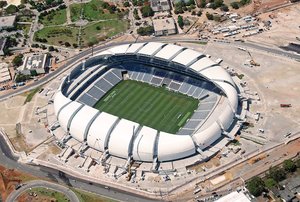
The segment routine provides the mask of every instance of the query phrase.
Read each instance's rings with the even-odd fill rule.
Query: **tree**
[[[5,10],[7,14],[13,14],[17,12],[18,12],[18,8],[14,5],[13,6],[12,4],[8,6]]]
[[[277,182],[279,182],[285,179],[286,175],[285,171],[282,169],[277,168],[273,167],[272,166],[269,170],[268,175],[267,173],[268,178],[272,178]]]
[[[233,2],[230,4],[232,8],[237,9],[239,9],[239,3],[237,2]]]
[[[214,3],[216,7],[217,8],[222,7],[220,6],[224,5],[224,1],[222,0],[214,0]]]
[[[70,47],[72,45],[68,42],[66,42],[63,44],[67,47]]]
[[[18,67],[18,66],[22,65],[23,61],[22,58],[23,60],[23,56],[24,55],[20,54],[16,56],[12,61],[14,67]]]
[[[126,0],[123,4],[124,7],[130,7],[130,3],[127,1]]]
[[[255,197],[260,196],[262,192],[263,192],[265,188],[264,189],[264,184],[263,180],[259,177],[255,176],[257,177],[253,177],[247,184],[247,188],[251,194],[255,196]]]
[[[207,12],[206,15],[207,19],[209,20],[213,20],[214,18],[213,14],[211,14]]]
[[[53,46],[49,46],[48,49],[48,51],[52,52],[53,50],[54,52],[54,47]]]
[[[154,30],[153,26],[148,26],[146,27],[140,27],[137,29],[137,33],[142,36],[150,35],[153,34]]]
[[[205,8],[206,6],[206,0],[201,0],[200,6],[201,8]]]
[[[141,9],[142,16],[145,17],[153,16],[154,14],[154,12],[150,6],[151,5],[145,5],[147,6],[143,6]]]
[[[178,17],[177,23],[178,22],[179,27],[182,29],[184,26],[183,18],[180,14]]]
[[[197,13],[197,17],[198,15],[199,17],[202,15],[202,11],[198,11]]]
[[[0,8],[3,9],[6,5],[7,7],[7,1],[0,1]]]
[[[283,167],[286,171],[291,172],[297,171],[296,170],[297,166],[296,165],[290,158],[289,160],[285,160],[283,163]]]
[[[228,12],[229,10],[228,6],[224,4],[224,6],[223,4],[220,8],[221,11]]]
[[[272,178],[267,178],[264,183],[265,183],[265,186],[270,189],[271,188],[277,185],[277,182]]]

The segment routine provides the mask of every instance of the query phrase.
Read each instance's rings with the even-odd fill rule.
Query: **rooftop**
[[[3,27],[13,27],[16,17],[16,15],[11,15],[13,16],[8,16],[0,17],[0,28]]]

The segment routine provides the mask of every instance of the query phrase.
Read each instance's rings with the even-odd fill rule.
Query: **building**
[[[12,16],[8,16],[0,17],[0,30],[9,28],[13,28],[15,24],[16,19],[16,15],[10,15]]]
[[[25,59],[22,66],[19,69],[20,73],[25,75],[29,75],[42,74],[46,73],[46,69],[49,67],[47,59],[48,59],[47,54],[43,54],[41,55],[37,55],[29,56],[25,57]]]
[[[5,38],[0,38],[0,56],[2,56],[6,53],[4,51],[7,39]]]
[[[167,11],[171,10],[170,9],[170,5],[169,0],[152,0],[150,1],[152,10],[156,12]]]
[[[231,201],[238,202],[251,202],[251,198],[244,193],[245,192],[239,191],[240,192],[236,191],[234,191],[236,192],[232,192],[229,194],[224,196],[217,200],[215,201],[218,202],[233,202]]]
[[[165,18],[163,19],[155,19],[154,18],[153,23],[155,34],[155,36],[159,36],[175,34],[177,33],[175,22],[173,18]]]
[[[3,83],[11,80],[11,76],[9,70],[9,65],[6,63],[0,63],[0,83]]]
[[[76,66],[63,80],[54,98],[54,111],[61,128],[67,135],[60,141],[65,142],[70,139],[81,142],[83,150],[86,146],[117,158],[153,163],[153,169],[157,169],[156,162],[179,161],[177,165],[182,166],[182,158],[193,158],[188,161],[193,163],[201,158],[205,159],[212,155],[227,144],[229,140],[233,138],[236,133],[234,128],[238,111],[238,98],[236,86],[230,75],[220,66],[203,54],[194,50],[171,44],[148,42],[150,43],[140,43],[128,44],[112,47],[89,58]],[[164,86],[173,91],[191,96],[197,99],[201,99],[201,104],[189,120],[175,133],[164,132],[142,124],[104,112],[100,113],[98,109],[93,106],[116,85],[121,82],[124,78],[146,83],[155,86]],[[221,99],[227,99],[222,102],[217,101]]]

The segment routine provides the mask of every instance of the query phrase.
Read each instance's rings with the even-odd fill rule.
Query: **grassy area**
[[[155,87],[151,85],[131,80],[127,80],[120,83],[104,96],[101,100],[96,103],[95,108],[132,121],[137,122],[143,125],[151,127],[160,131],[175,133],[180,129],[192,115],[194,111],[198,106],[199,102],[198,100],[180,93],[169,91],[162,87]]]
[[[18,16],[18,21],[21,22],[32,22],[33,21],[32,17],[23,15],[24,16]]]
[[[104,197],[99,195],[94,194],[80,190],[72,188],[71,189],[77,196],[80,202],[115,202],[115,200],[114,200],[107,198]]]
[[[44,187],[39,187],[37,188],[32,188],[32,189],[27,191],[27,193],[31,192],[35,192],[39,197],[48,197],[56,199],[55,201],[60,202],[70,201],[69,200],[69,198],[64,194],[60,192],[55,191],[55,190],[43,188]]]
[[[17,24],[17,29],[19,30],[23,30],[23,32],[24,34],[28,34],[30,29],[31,25],[27,24]]]
[[[64,42],[68,42],[71,44],[76,43],[77,45],[77,39],[78,29],[76,28],[60,26],[55,26],[53,27],[47,27],[40,30],[35,33],[35,38],[46,39],[47,39],[47,43],[53,45],[58,45],[58,46],[64,43]]]
[[[71,19],[73,22],[79,20],[80,18],[81,9],[83,9],[83,18],[90,21],[100,20],[109,19],[117,19],[118,17],[118,15],[114,13],[112,14],[102,8],[103,1],[99,0],[93,0],[89,2],[84,4],[72,4],[70,5]]]
[[[85,46],[90,42],[96,42],[104,40],[117,34],[126,31],[128,28],[128,22],[126,21],[114,20],[110,20],[108,21],[93,23],[91,23],[82,29],[82,45]]]
[[[38,88],[36,88],[30,91],[29,92],[27,95],[26,100],[25,98],[24,104],[26,104],[26,103],[31,101],[34,95],[39,92],[40,88],[39,86]]]
[[[56,25],[60,25],[66,23],[67,19],[66,13],[66,9],[59,9],[61,10],[56,10],[52,12],[51,12],[47,15],[42,17],[42,15],[40,18],[40,22],[45,26]]]

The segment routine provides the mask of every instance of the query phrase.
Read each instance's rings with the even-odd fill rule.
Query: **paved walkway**
[[[79,202],[79,200],[75,193],[68,188],[60,185],[45,181],[39,180],[34,180],[36,181],[31,181],[24,185],[20,188],[17,190],[15,190],[8,196],[6,201],[8,202],[12,202],[17,201],[17,199],[22,193],[31,188],[42,187],[54,190],[60,192],[64,194],[73,202]]]

